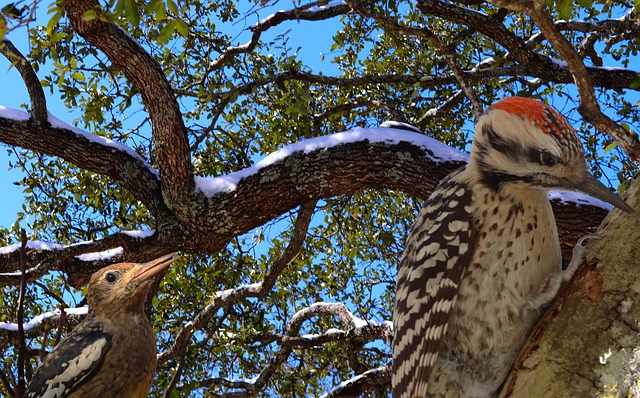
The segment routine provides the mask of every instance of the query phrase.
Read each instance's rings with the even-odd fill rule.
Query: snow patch
[[[131,148],[121,143],[117,142],[105,137],[93,134],[69,124],[57,118],[50,113],[48,113],[48,120],[52,127],[69,130],[80,136],[85,138],[92,142],[126,152],[126,153],[142,162],[150,171],[157,175],[159,173],[147,163],[146,160]]]
[[[23,329],[26,331],[31,329],[37,326],[50,317],[58,316],[62,313],[59,309],[55,309],[57,310],[47,312],[36,316],[27,322],[23,323]],[[88,307],[79,307],[77,308],[65,308],[64,310],[67,315],[86,315],[88,312]],[[0,329],[11,331],[18,331],[18,324],[9,322],[0,322]]]
[[[602,208],[608,210],[610,210],[614,207],[608,203],[601,200],[578,192],[566,191],[559,191],[553,190],[548,193],[549,200],[558,199],[562,203],[574,203],[579,206],[580,205],[590,205]]]
[[[344,381],[332,388],[328,393],[321,396],[321,398],[325,398],[338,391],[356,382],[362,378],[372,373],[377,373],[385,371],[387,367],[386,366],[382,366],[377,368],[371,369],[365,372],[350,379]]]
[[[111,258],[124,252],[124,250],[121,246],[116,248],[98,252],[88,253],[82,254],[74,257],[82,261],[89,261],[106,260]]]
[[[142,239],[150,237],[154,235],[156,231],[155,229],[150,229],[152,230],[139,230],[119,231],[123,234],[132,237],[140,239]]]
[[[0,117],[14,120],[19,121],[28,121],[32,115],[24,111],[5,107],[0,105]]]
[[[26,246],[27,248],[42,251],[60,250],[64,248],[64,246],[60,244],[54,243],[45,242],[36,240],[35,241],[29,240]],[[20,249],[21,243],[16,243],[4,247],[0,247],[0,255],[12,253]]]

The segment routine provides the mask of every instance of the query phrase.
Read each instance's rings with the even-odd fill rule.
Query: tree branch
[[[391,384],[391,378],[388,365],[378,368],[369,370],[363,373],[341,383],[335,387],[328,393],[322,396],[321,398],[335,398],[360,396],[366,392],[376,387]]]
[[[369,142],[365,135],[353,142],[345,142],[351,133],[344,133],[332,136],[340,145],[319,148],[308,152],[301,150],[292,153],[278,161],[258,169],[254,168],[251,173],[240,171],[241,179],[233,174],[216,178],[213,182],[240,179],[232,191],[221,191],[210,197],[202,196],[202,204],[193,208],[201,218],[199,225],[186,234],[179,223],[158,220],[158,233],[141,240],[120,232],[103,239],[54,251],[29,252],[29,262],[37,265],[27,272],[29,282],[50,269],[62,270],[72,277],[70,281],[74,286],[85,284],[93,271],[109,262],[84,262],[75,257],[80,254],[110,249],[120,246],[124,248],[123,255],[116,260],[146,261],[167,253],[168,248],[190,252],[214,253],[221,249],[235,236],[245,233],[306,202],[367,189],[394,189],[418,198],[427,198],[438,182],[454,169],[464,164],[462,160],[439,162],[433,159],[450,156],[441,151],[452,150],[422,135],[399,130],[389,136],[390,142]],[[567,217],[567,223],[559,219],[558,226],[561,235],[571,232],[569,241],[575,242],[574,237],[584,235],[589,228],[600,223],[607,211],[598,207],[557,204],[562,208],[557,217]],[[15,253],[0,255],[0,272],[12,272],[20,267]],[[0,283],[19,285],[20,275],[0,273]],[[397,134],[404,134],[410,142],[392,138]],[[577,216],[591,208],[593,212],[582,218]],[[379,129],[361,130],[375,136]],[[312,145],[313,141],[307,140],[304,145]]]
[[[305,347],[318,346],[329,342],[342,341],[346,344],[356,341],[362,344],[381,339],[390,340],[392,333],[391,323],[364,321],[353,316],[344,304],[338,303],[315,303],[293,314],[284,336],[274,336],[271,341],[279,341],[280,349],[262,370],[259,375],[250,380],[233,380],[223,377],[210,378],[200,381],[197,385],[211,389],[223,387],[233,391],[217,395],[223,397],[246,397],[251,396],[264,387],[274,373],[289,357],[294,347]],[[314,317],[327,316],[337,316],[346,331],[332,329],[320,335],[310,335],[298,336],[303,323]],[[360,389],[361,392],[387,381],[389,377],[387,368],[383,367],[376,370],[371,371],[345,382],[349,389]],[[346,396],[344,395],[330,395],[334,396]]]
[[[95,0],[78,0],[76,1],[63,1],[61,7],[67,14],[72,27],[91,44],[105,53],[115,67],[122,71],[132,85],[141,95],[151,120],[153,138],[157,155],[164,196],[168,206],[180,220],[189,225],[196,225],[199,220],[192,218],[193,213],[182,211],[191,207],[195,197],[193,175],[188,137],[179,105],[173,94],[173,90],[160,66],[141,46],[116,24],[101,21],[98,17],[87,21],[82,17],[86,11],[91,10],[101,13],[99,3]]]
[[[25,365],[26,345],[23,322],[24,318],[24,301],[26,293],[26,286],[27,284],[25,275],[26,265],[26,251],[27,239],[25,230],[21,228],[20,233],[21,244],[20,245],[20,259],[21,281],[19,292],[17,315],[18,330],[18,351],[17,372],[18,376],[15,391],[18,396],[23,396],[25,391],[25,377],[24,373],[25,369]]]
[[[36,125],[42,125],[47,126],[49,125],[46,101],[42,86],[34,70],[24,56],[9,40],[3,39],[0,43],[0,52],[14,65],[21,75],[28,91],[31,103],[31,114]]]
[[[313,6],[323,3],[328,3],[325,1],[319,1],[314,3],[306,5],[302,8],[296,8],[284,11],[279,11],[260,21],[251,28],[253,35],[249,42],[243,45],[229,48],[216,59],[210,63],[208,70],[206,74],[225,65],[237,54],[252,52],[259,42],[261,36],[265,31],[286,21],[293,20],[301,20],[314,21],[323,20],[348,13],[350,10],[348,6],[344,4],[340,4],[316,9],[309,9]]]
[[[25,121],[0,117],[0,141],[11,146],[16,146],[53,156],[57,156],[86,170],[108,176],[120,184],[145,205],[151,213],[158,214],[167,208],[162,201],[160,193],[160,181],[152,168],[138,154],[121,144],[117,145],[111,140],[85,132],[68,125],[57,127],[46,127]]]

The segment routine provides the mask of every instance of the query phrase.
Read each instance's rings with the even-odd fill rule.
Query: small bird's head
[[[87,299],[90,311],[105,308],[123,311],[143,311],[145,299],[151,285],[151,281],[155,275],[166,268],[175,261],[174,252],[146,263],[119,263],[98,270],[91,277],[88,288]]]
[[[479,172],[479,177],[484,184],[497,191],[507,185],[544,190],[554,189],[576,191],[598,198],[630,213],[633,209],[590,174],[585,158],[584,150],[576,132],[564,117],[548,105],[532,99],[517,97],[508,97],[490,106],[478,120],[475,130],[474,142],[471,153],[471,161]]]

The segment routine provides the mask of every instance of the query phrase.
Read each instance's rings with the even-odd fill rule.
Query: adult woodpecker
[[[392,376],[393,397],[398,398],[445,397],[491,397],[497,394],[527,336],[545,308],[555,296],[563,280],[569,279],[577,267],[573,263],[567,271],[562,271],[560,246],[554,216],[546,193],[551,189],[578,191],[605,201],[629,213],[634,210],[589,173],[582,146],[576,132],[562,115],[546,104],[531,99],[512,97],[496,102],[478,119],[469,163],[448,175],[433,192],[416,220],[408,237],[398,270],[395,301]]]
[[[101,269],[93,274],[89,283],[87,297],[89,307],[87,317],[47,355],[35,373],[24,396],[30,398],[129,398],[146,397],[151,385],[156,365],[156,354],[155,337],[150,323],[144,312],[144,304],[154,276],[167,267],[175,260],[173,252],[144,264],[130,263],[120,263]]]

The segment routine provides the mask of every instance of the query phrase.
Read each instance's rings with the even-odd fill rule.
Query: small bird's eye
[[[559,162],[557,157],[547,152],[541,151],[539,154],[539,163],[542,165],[550,167],[554,166]]]
[[[116,273],[110,272],[105,275],[105,277],[106,281],[110,283],[114,283],[117,279]]]

